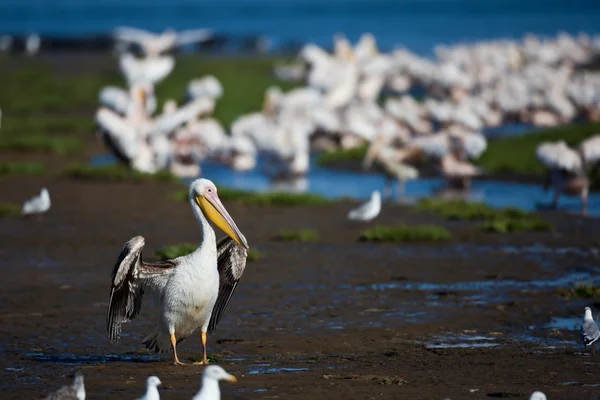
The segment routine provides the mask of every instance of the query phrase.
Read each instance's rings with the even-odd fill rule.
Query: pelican
[[[541,163],[548,169],[545,185],[546,191],[550,185],[554,190],[553,207],[557,207],[558,201],[561,193],[580,196],[582,205],[582,214],[586,215],[587,207],[587,200],[590,182],[586,174],[586,166],[592,166],[597,169],[597,164],[600,159],[600,152],[598,149],[600,142],[600,136],[596,135],[586,140],[580,144],[577,150],[571,149],[563,140],[555,143],[549,142],[544,142],[539,145],[536,150],[536,156]]]
[[[221,396],[220,395],[219,380],[225,380],[234,383],[238,382],[237,381],[236,377],[227,373],[221,366],[213,365],[206,368],[203,373],[201,390],[194,396],[192,400],[220,400]]]
[[[85,400],[86,396],[83,373],[77,372],[74,376],[74,380],[72,385],[68,386],[64,386],[56,392],[52,393],[46,397],[46,400],[70,400],[74,399],[81,400]]]
[[[136,400],[160,400],[160,395],[158,391],[158,386],[162,384],[159,378],[155,376],[151,376],[147,378],[146,385],[146,393],[141,397]]]
[[[190,254],[160,263],[149,263],[142,260],[142,252],[145,242],[144,236],[135,236],[124,245],[113,269],[111,280],[111,292],[107,315],[107,331],[111,341],[118,341],[122,324],[133,319],[140,313],[143,293],[150,292],[158,302],[159,312],[156,331],[147,336],[143,341],[147,348],[156,352],[173,351],[172,360],[174,365],[186,365],[179,361],[176,348],[178,343],[200,328],[203,358],[199,364],[207,366],[206,334],[214,332],[245,269],[248,243],[219,199],[214,183],[206,179],[197,179],[191,183],[189,191],[189,203],[200,226],[201,240],[199,247]],[[228,235],[217,242],[209,220]]]
[[[167,29],[162,34],[157,34],[146,30],[129,27],[119,27],[114,30],[113,36],[119,41],[126,43],[134,43],[142,47],[145,57],[156,57],[177,47],[184,46],[189,44],[207,41],[213,36],[209,29],[194,29],[177,32],[171,29]]]
[[[358,207],[350,211],[347,216],[349,220],[369,221],[377,217],[381,210],[381,196],[379,191],[373,191],[371,195],[370,200]]]

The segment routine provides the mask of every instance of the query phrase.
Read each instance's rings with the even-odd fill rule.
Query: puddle
[[[356,199],[367,200],[373,190],[383,190],[385,183],[384,175],[327,169],[315,164],[316,156],[311,155],[311,169],[306,177],[291,181],[273,183],[264,173],[264,161],[259,158],[256,169],[246,172],[237,172],[224,165],[208,162],[202,164],[203,175],[208,176],[217,184],[233,188],[260,192],[282,190],[292,192],[310,192],[330,198],[350,197]],[[481,181],[475,180],[472,184],[472,192],[467,196],[468,200],[484,202],[494,207],[514,207],[528,211],[535,211],[540,204],[549,204],[551,200],[551,193],[544,193],[541,177],[540,184],[529,184],[495,181]],[[424,197],[430,197],[444,185],[443,180],[438,178],[409,180],[405,185],[405,196],[408,202]],[[558,208],[579,214],[581,205],[577,197],[562,196]],[[590,193],[588,205],[588,215],[600,215],[600,193]],[[105,155],[92,158],[91,165],[102,165],[109,164],[114,161],[111,156]]]
[[[56,354],[47,354],[39,352],[30,352],[25,354],[26,357],[33,361],[50,363],[55,364],[74,365],[93,364],[113,362],[147,363],[156,362],[160,358],[155,355],[102,355],[80,356],[72,353]]]
[[[252,369],[248,371],[249,376],[250,375],[267,374],[290,373],[308,371],[308,368],[300,368],[286,367],[282,367],[280,368],[268,368]]]
[[[458,282],[446,284],[440,284],[425,282],[420,283],[406,282],[389,282],[356,286],[355,290],[359,291],[372,290],[380,291],[393,290],[410,290],[440,292],[465,291],[486,291],[505,290],[550,289],[564,287],[582,281],[588,281],[594,284],[600,284],[600,277],[591,274],[586,272],[580,272],[576,273],[572,273],[566,276],[553,279],[543,280],[522,281],[510,280],[498,280],[463,282]]]
[[[558,329],[571,330],[578,331],[581,325],[582,321],[582,317],[566,317],[564,318],[558,317],[552,318],[550,322],[545,325],[546,328],[553,329]]]
[[[460,348],[487,348],[496,347],[501,344],[493,342],[498,338],[478,335],[476,336],[459,335],[455,336],[450,335],[448,336],[434,338],[430,341],[425,343],[425,347],[428,349],[437,349]]]

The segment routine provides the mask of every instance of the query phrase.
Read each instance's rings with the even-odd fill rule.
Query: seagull
[[[124,245],[113,269],[111,280],[111,291],[107,317],[107,331],[111,341],[119,340],[122,324],[135,318],[141,310],[142,297],[145,292],[151,293],[158,302],[159,311],[156,331],[147,336],[144,341],[147,348],[156,352],[173,351],[172,360],[174,365],[186,365],[178,360],[176,348],[178,343],[200,328],[203,353],[203,360],[198,364],[207,365],[206,334],[214,332],[244,271],[249,247],[247,241],[219,199],[216,186],[210,180],[201,178],[192,182],[189,191],[189,203],[200,226],[201,240],[198,248],[190,254],[158,263],[149,263],[142,260],[142,253],[145,243],[144,236],[135,236]],[[217,241],[209,220],[228,235]]]
[[[46,188],[42,188],[39,196],[30,199],[24,202],[22,212],[24,215],[35,214],[40,214],[45,212],[49,210],[51,204],[48,190]]]
[[[542,392],[538,391],[536,391],[532,393],[529,399],[530,400],[547,400],[547,399],[546,395]]]
[[[68,386],[63,386],[62,388],[46,397],[46,400],[85,400],[86,397],[83,374],[79,372],[77,372],[74,377],[74,381],[72,385]]]
[[[159,378],[155,376],[151,376],[147,378],[146,385],[146,393],[141,397],[136,400],[159,400],[160,396],[157,387],[162,384]]]
[[[373,191],[371,195],[370,200],[358,207],[352,210],[347,214],[347,218],[351,220],[366,221],[370,221],[378,216],[381,210],[381,196],[379,191]]]
[[[594,344],[600,337],[600,332],[596,323],[593,318],[592,313],[590,307],[585,307],[585,312],[583,322],[580,331],[581,338],[584,345],[584,351],[588,346],[592,346],[592,354],[594,354]]]
[[[220,400],[221,396],[220,395],[219,380],[225,380],[233,383],[237,382],[236,377],[226,372],[222,367],[215,365],[210,365],[204,371],[202,377],[202,386],[199,392],[194,396],[192,400]]]

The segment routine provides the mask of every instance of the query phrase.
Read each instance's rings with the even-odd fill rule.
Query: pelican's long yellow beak
[[[146,107],[146,92],[144,88],[140,88],[139,91],[139,92],[140,103],[145,110]]]
[[[228,374],[228,376],[226,380],[232,383],[237,383],[237,378],[234,376],[230,374]]]
[[[246,239],[224,207],[216,193],[208,193],[203,196],[196,195],[194,199],[207,218],[211,221],[220,229],[239,244],[249,251],[249,247]]]

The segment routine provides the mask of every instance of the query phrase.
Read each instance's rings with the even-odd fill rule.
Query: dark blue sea
[[[375,34],[382,49],[387,50],[397,46],[404,46],[423,54],[429,53],[434,45],[442,43],[468,42],[494,38],[518,38],[529,32],[545,35],[554,35],[560,31],[600,33],[600,0],[354,0],[108,0],[0,0],[0,32],[16,34],[38,33],[66,36],[106,33],[116,25],[128,25],[160,31],[168,27],[179,29],[209,27],[219,33],[236,36],[265,35],[277,46],[293,41],[300,42],[310,41],[322,45],[330,45],[333,32],[345,32],[351,40],[356,40],[363,31]]]

